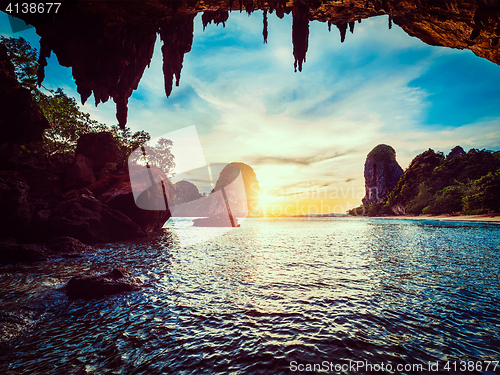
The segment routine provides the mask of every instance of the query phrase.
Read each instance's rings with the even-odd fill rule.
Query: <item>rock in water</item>
[[[118,280],[130,276],[130,272],[123,267],[117,267],[105,274],[99,275],[94,275],[88,274],[75,276],[69,280],[65,288],[66,294],[71,298],[79,298],[88,299],[101,298],[108,295],[111,295],[127,291],[133,291],[138,287],[139,283],[135,280],[130,279]]]
[[[361,203],[365,205],[384,202],[390,193],[394,188],[403,174],[403,170],[396,160],[396,152],[391,146],[380,144],[373,149],[368,155],[364,167],[365,188],[366,194]]]
[[[231,223],[231,218],[226,214],[219,214],[219,215],[206,218],[193,219],[193,226],[198,227],[239,227],[239,225],[236,217],[232,217],[233,221]]]
[[[56,253],[66,255],[76,254],[80,254],[93,249],[91,246],[84,245],[83,243],[76,239],[71,237],[61,236],[63,237],[55,237],[50,240],[46,245],[52,253]]]

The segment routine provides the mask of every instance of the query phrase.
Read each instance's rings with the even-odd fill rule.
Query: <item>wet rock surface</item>
[[[46,245],[51,253],[59,254],[68,257],[82,254],[93,249],[92,247],[84,244],[80,241],[71,237],[63,236],[61,237],[55,237],[48,241]]]
[[[107,273],[99,275],[87,274],[75,276],[69,280],[64,289],[68,297],[75,299],[78,298],[88,299],[101,298],[110,295],[136,290],[141,283],[137,280],[130,278],[131,274],[125,267],[117,267]]]

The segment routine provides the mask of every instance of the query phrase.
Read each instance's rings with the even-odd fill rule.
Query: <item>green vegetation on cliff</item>
[[[14,66],[16,75],[21,86],[29,90],[46,118],[51,123],[51,128],[44,131],[43,141],[21,146],[25,152],[49,155],[60,152],[74,151],[78,139],[82,134],[97,133],[105,131],[110,132],[117,141],[120,148],[127,154],[150,139],[149,133],[143,131],[139,131],[132,134],[129,128],[122,130],[116,125],[108,126],[90,118],[89,114],[81,111],[75,99],[66,95],[62,89],[52,90],[37,86],[38,57],[40,53],[23,38],[6,38],[2,36],[0,41],[7,49],[10,59]]]
[[[425,214],[479,214],[500,210],[500,152],[472,149],[466,153],[458,154],[450,153],[447,158],[441,153],[429,149],[414,158],[385,202],[356,208],[348,212],[353,215],[375,216],[397,214],[410,214],[414,215]]]

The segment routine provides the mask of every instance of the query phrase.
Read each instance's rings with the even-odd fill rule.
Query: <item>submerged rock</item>
[[[396,185],[403,174],[403,170],[396,161],[396,152],[391,146],[380,144],[373,149],[368,155],[365,164],[364,171],[366,196],[362,199],[363,205],[385,202],[387,198]]]
[[[219,214],[219,215],[207,218],[201,218],[193,220],[193,226],[198,227],[239,227],[239,225],[236,217],[233,217],[232,223],[228,214]]]
[[[69,298],[74,298],[93,299],[128,291],[136,290],[140,283],[134,279],[130,279],[131,274],[125,267],[117,267],[105,274],[99,275],[86,274],[75,276],[69,280],[64,289]]]

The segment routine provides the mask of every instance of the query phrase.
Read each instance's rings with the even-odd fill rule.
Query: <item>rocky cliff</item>
[[[389,15],[389,28],[393,23],[398,25],[410,35],[432,45],[463,49],[469,49],[477,55],[500,64],[500,2],[491,0],[446,0],[436,1],[414,0],[347,0],[339,1],[315,0],[203,0],[164,1],[160,0],[128,1],[105,1],[101,0],[79,1],[62,0],[62,6],[58,14],[18,14],[20,18],[34,25],[41,39],[39,82],[43,82],[46,59],[52,51],[56,54],[61,65],[71,67],[83,103],[93,94],[96,105],[111,98],[116,102],[118,124],[124,127],[126,122],[128,98],[137,87],[146,66],[150,63],[157,32],[161,36],[166,96],[170,95],[174,81],[179,84],[184,54],[190,51],[193,39],[193,20],[197,13],[201,13],[204,27],[210,23],[225,23],[231,11],[245,11],[249,14],[258,10],[263,10],[263,36],[265,41],[268,35],[267,24],[268,13],[273,13],[279,18],[291,13],[293,18],[292,29],[293,54],[295,59],[295,68],[301,70],[306,58],[309,35],[309,22],[315,20],[337,26],[342,42],[346,37],[347,28],[354,33],[355,21],[381,15]]]
[[[247,164],[239,162],[234,162],[227,165],[221,172],[212,193],[215,193],[224,188],[233,211],[233,214],[240,217],[253,216],[257,211],[257,206],[259,202],[260,191],[259,182],[253,169]],[[223,213],[225,208],[222,202],[216,201],[213,210],[213,215],[217,215]],[[237,185],[231,185],[240,174],[243,181],[243,186]]]
[[[51,126],[44,116],[35,101],[32,97],[29,90],[21,87],[16,77],[14,66],[10,60],[6,47],[0,43],[0,143],[21,144],[34,141],[38,141],[42,139],[42,135],[44,130]]]
[[[391,146],[380,144],[373,149],[368,155],[364,167],[365,188],[366,194],[362,201],[363,205],[367,205],[385,202],[387,198],[396,185],[403,174],[403,170],[396,160],[396,152]]]

